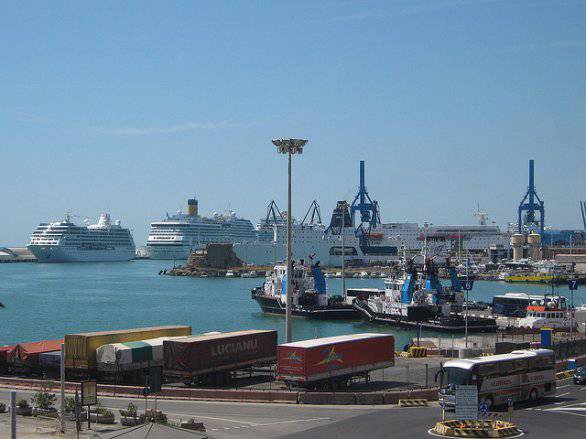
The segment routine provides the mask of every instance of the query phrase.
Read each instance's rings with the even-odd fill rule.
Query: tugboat
[[[325,277],[318,262],[307,267],[302,259],[299,265],[293,263],[292,292],[292,315],[316,319],[360,319],[360,313],[352,305],[345,302],[344,297],[330,294],[327,290]],[[286,265],[277,265],[272,272],[266,279],[263,285],[252,290],[252,297],[260,306],[263,312],[277,314],[285,314],[286,306]]]
[[[403,276],[396,278],[386,278],[385,283],[385,289],[370,295],[366,298],[356,298],[353,302],[353,306],[360,311],[364,319],[374,323],[380,323],[403,327],[415,328],[454,333],[465,332],[466,320],[463,310],[464,306],[464,296],[460,280],[457,275],[455,268],[450,266],[449,258],[446,258],[446,265],[450,275],[452,285],[448,288],[442,285],[438,276],[438,270],[433,258],[424,257],[423,269],[419,271],[413,259],[406,261]],[[468,316],[467,321],[468,332],[495,332],[497,328],[496,319]]]

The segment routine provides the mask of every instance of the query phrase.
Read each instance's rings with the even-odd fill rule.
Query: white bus
[[[485,402],[489,409],[493,406],[506,403],[510,397],[514,402],[527,400],[532,401],[547,395],[554,394],[556,390],[555,369],[555,355],[552,350],[544,349],[534,350],[517,350],[507,354],[496,355],[466,359],[460,359],[447,361],[440,372],[441,379],[439,397],[440,405],[448,409],[455,406],[455,390],[457,385],[476,385],[478,389],[478,399],[481,404]]]

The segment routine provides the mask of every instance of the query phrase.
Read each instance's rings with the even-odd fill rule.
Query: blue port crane
[[[586,201],[580,201],[580,207],[583,224],[584,229],[586,232]]]
[[[523,233],[523,226],[539,226],[540,233],[543,238],[544,232],[544,218],[545,214],[544,203],[537,194],[534,183],[534,160],[529,160],[529,185],[526,193],[518,207],[518,232]],[[539,211],[539,219],[538,221],[535,214]],[[523,221],[523,212],[527,212]],[[542,239],[542,245],[545,243]]]
[[[351,205],[350,212],[351,210],[352,224],[356,228],[355,215],[356,211],[360,212],[361,223],[369,223],[371,228],[375,228],[381,222],[380,217],[378,202],[371,199],[367,191],[365,183],[365,164],[364,160],[360,160],[360,181],[359,190]]]

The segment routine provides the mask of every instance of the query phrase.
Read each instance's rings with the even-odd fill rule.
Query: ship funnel
[[[188,199],[188,215],[191,216],[197,216],[198,214],[198,200],[194,198],[192,199]]]

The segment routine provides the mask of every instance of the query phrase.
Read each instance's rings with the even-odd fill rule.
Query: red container
[[[0,367],[4,366],[6,365],[9,353],[16,347],[14,346],[4,346],[0,347]]]
[[[277,348],[277,373],[279,379],[304,383],[340,376],[357,374],[394,365],[394,336],[385,334],[373,334],[367,333],[314,339],[280,345]]]
[[[21,343],[15,346],[14,349],[8,352],[8,362],[12,363],[18,366],[36,367],[38,364],[38,360],[39,354],[60,350],[63,339],[59,340],[47,340],[35,342]]]

